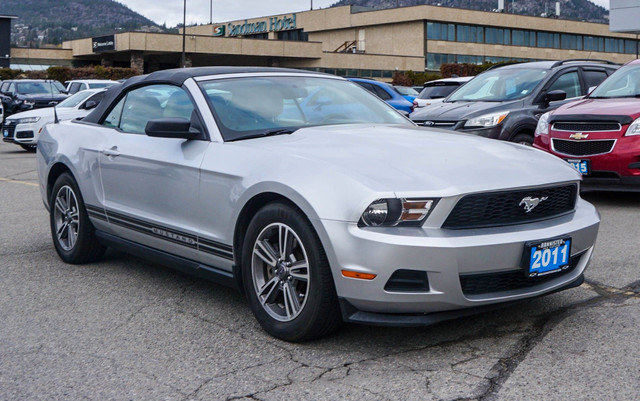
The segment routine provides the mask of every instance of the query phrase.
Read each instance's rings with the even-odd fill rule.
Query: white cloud
[[[310,10],[311,0],[293,2],[284,0],[247,0],[229,1],[213,0],[213,22],[220,22],[278,14],[282,14]],[[175,0],[168,2],[153,0],[117,0],[121,3],[159,24],[166,23],[168,27],[175,26],[183,21],[183,1]],[[187,25],[199,23],[209,23],[211,0],[187,0],[187,10],[186,17]],[[323,8],[335,3],[335,0],[313,0],[314,8]]]

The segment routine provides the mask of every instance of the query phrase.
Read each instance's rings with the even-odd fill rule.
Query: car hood
[[[588,98],[564,105],[553,113],[554,116],[566,114],[577,115],[625,115],[630,116],[634,119],[640,117],[640,99],[636,98],[593,99]]]
[[[296,174],[314,175],[320,171],[324,174],[339,173],[375,191],[394,192],[399,196],[450,196],[464,193],[507,188],[542,185],[555,182],[579,181],[579,174],[563,161],[546,153],[530,147],[458,133],[424,128],[381,125],[336,125],[301,129],[290,135],[286,135],[233,142],[233,145],[259,148],[266,159],[273,163],[273,155],[285,155],[290,163],[294,158],[298,161],[288,165],[297,170]]]
[[[483,102],[479,101],[473,102],[460,101],[458,102],[442,102],[438,104],[434,104],[427,108],[420,108],[410,115],[411,120],[418,120],[422,121],[426,120],[455,121],[465,120],[485,114],[502,110],[513,109],[515,104],[521,107],[523,101],[511,102]]]
[[[6,119],[9,120],[15,120],[24,118],[35,117],[49,118],[52,122],[54,118],[53,106],[52,107],[44,108],[30,110],[13,114]],[[56,108],[56,112],[60,120],[74,118],[74,116],[79,116],[83,114],[84,111],[84,115],[88,114],[88,111],[80,110],[73,108]]]

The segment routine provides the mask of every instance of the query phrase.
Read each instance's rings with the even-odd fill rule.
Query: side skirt
[[[159,250],[127,240],[98,230],[96,230],[95,235],[103,245],[115,248],[134,255],[185,273],[221,284],[234,289],[239,290],[238,284],[233,273],[211,266],[206,265]]]

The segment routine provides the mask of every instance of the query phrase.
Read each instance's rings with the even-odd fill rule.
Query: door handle
[[[119,153],[117,149],[117,146],[114,146],[110,148],[102,151],[103,154],[110,157],[115,157],[120,155],[120,151]]]

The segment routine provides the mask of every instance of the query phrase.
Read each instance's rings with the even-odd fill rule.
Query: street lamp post
[[[183,23],[182,44],[182,49],[181,62],[182,68],[186,68],[186,56],[185,52],[186,36],[186,0],[184,0],[183,19]]]

